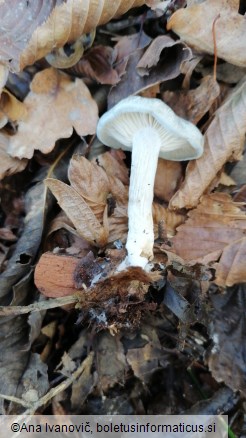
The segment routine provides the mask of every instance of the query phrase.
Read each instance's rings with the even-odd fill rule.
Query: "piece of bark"
[[[48,297],[57,297],[71,295],[77,292],[74,281],[73,277],[75,269],[78,263],[78,259],[75,257],[55,254],[50,252],[47,252],[42,255],[36,267],[35,271],[34,280],[37,287],[41,293]]]

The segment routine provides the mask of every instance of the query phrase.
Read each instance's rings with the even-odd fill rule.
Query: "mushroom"
[[[128,214],[128,233],[126,245],[128,255],[120,267],[120,271],[130,266],[139,266],[145,269],[148,261],[153,260],[154,230],[152,212],[152,204],[153,200],[155,175],[159,157],[169,160],[179,161],[199,158],[203,152],[203,137],[198,128],[191,123],[179,117],[161,100],[154,98],[146,98],[138,96],[130,96],[117,104],[100,118],[97,129],[97,136],[104,144],[113,148],[119,148],[132,152],[132,158],[129,193]]]

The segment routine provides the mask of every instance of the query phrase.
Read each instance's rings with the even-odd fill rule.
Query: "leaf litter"
[[[246,119],[245,102],[245,45],[243,37],[244,17],[239,12],[239,1],[208,0],[184,2],[173,0],[164,6],[155,1],[115,2],[113,9],[104,2],[100,15],[90,13],[97,2],[69,1],[64,4],[39,2],[39,8],[13,0],[1,2],[2,23],[8,31],[1,35],[0,66],[0,142],[0,175],[1,209],[0,213],[1,355],[0,369],[1,413],[46,412],[48,405],[53,413],[128,413],[233,412],[232,426],[240,430],[234,419],[239,417],[243,397],[231,397],[231,389],[245,396],[244,311],[245,256],[246,252],[245,178],[244,153]],[[201,158],[187,163],[158,160],[152,209],[155,235],[154,258],[148,272],[136,266],[121,272],[118,267],[126,255],[125,244],[128,231],[128,197],[131,153],[107,150],[95,137],[98,116],[132,93],[163,100],[180,116],[198,126],[205,136],[205,150]],[[61,68],[47,66],[50,59],[62,59]],[[22,28],[21,36],[16,34],[17,26],[10,26],[13,21]],[[84,13],[76,17],[78,4]],[[89,33],[89,49],[83,33]],[[53,384],[58,375],[62,382]]]

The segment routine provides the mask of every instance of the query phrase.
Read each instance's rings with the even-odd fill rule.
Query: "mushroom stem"
[[[154,127],[147,127],[137,131],[133,138],[132,149],[132,158],[130,182],[129,192],[128,215],[128,234],[126,247],[128,254],[126,260],[122,263],[126,266],[139,266],[144,268],[148,262],[153,258],[154,232],[152,212],[152,207],[155,176],[158,162],[158,158],[161,145],[161,140]]]

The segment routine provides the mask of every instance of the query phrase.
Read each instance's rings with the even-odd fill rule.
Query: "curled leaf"
[[[4,18],[0,35],[0,59],[2,63],[8,65],[12,70],[17,71],[45,56],[55,48],[61,47],[68,43],[72,42],[79,38],[82,34],[90,32],[100,25],[106,23],[112,18],[123,14],[133,7],[141,6],[147,2],[144,0],[118,0],[114,1],[92,0],[68,0],[64,3],[59,0],[48,1],[42,0],[29,1],[23,0],[2,0],[0,3],[0,16]],[[15,15],[12,11],[16,11]]]
[[[214,79],[210,74],[202,79],[200,85],[195,89],[172,91],[165,91],[162,95],[163,99],[174,111],[177,115],[184,118],[188,120],[196,125],[209,110],[211,106],[220,93],[220,88],[218,83]]]

